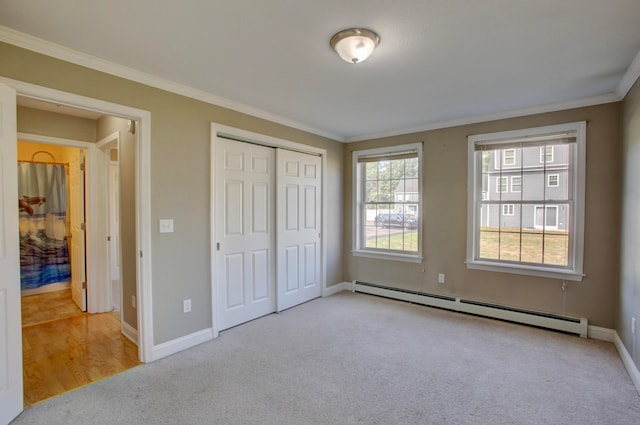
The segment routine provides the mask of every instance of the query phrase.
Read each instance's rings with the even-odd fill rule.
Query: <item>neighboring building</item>
[[[483,226],[496,227],[519,227],[525,229],[566,230],[568,225],[570,189],[569,172],[569,145],[565,144],[536,146],[522,148],[517,147],[487,151],[483,153],[483,168],[481,222]],[[536,200],[547,200],[546,205],[536,204]],[[549,203],[548,200],[557,200],[557,203]]]
[[[418,215],[419,195],[418,178],[407,178],[403,180],[400,180],[394,191],[395,212],[414,215],[416,218]]]

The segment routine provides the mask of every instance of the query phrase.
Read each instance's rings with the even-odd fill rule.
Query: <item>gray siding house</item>
[[[565,143],[555,145],[539,145],[524,147],[517,147],[484,151],[482,155],[482,186],[481,219],[482,226],[492,227],[549,230],[567,230],[569,213],[572,182],[569,173],[570,146]]]

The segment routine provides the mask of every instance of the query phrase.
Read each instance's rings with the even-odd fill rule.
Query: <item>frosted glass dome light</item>
[[[371,30],[354,28],[341,31],[336,34],[331,38],[330,43],[331,47],[336,51],[341,58],[347,62],[355,64],[359,63],[369,58],[373,51],[380,43],[380,39],[378,35]]]

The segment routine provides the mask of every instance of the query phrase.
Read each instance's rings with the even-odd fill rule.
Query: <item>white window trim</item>
[[[502,204],[502,215],[505,216],[514,216],[515,206],[514,204]],[[506,206],[506,210],[505,208]]]
[[[547,186],[550,187],[559,187],[560,179],[559,174],[548,174],[547,177]],[[556,180],[556,184],[554,185],[551,184],[551,177],[554,176],[555,176]]]
[[[496,179],[496,193],[508,193],[509,191],[509,178],[506,176],[497,176]],[[500,190],[503,185],[501,181],[505,181],[504,186],[505,190],[503,191]]]
[[[506,149],[502,151],[503,153],[503,160],[502,165],[503,167],[510,166],[515,166],[516,164],[516,160],[515,149]],[[508,151],[511,152],[513,152],[513,162],[511,163],[507,163],[507,159],[506,154]]]
[[[480,270],[511,273],[525,275],[575,281],[580,281],[584,278],[583,267],[584,240],[586,153],[586,121],[503,132],[476,135],[468,136],[468,155],[467,252],[466,264],[467,268]],[[573,187],[574,211],[570,220],[572,224],[569,230],[572,240],[569,255],[572,260],[569,268],[552,268],[541,265],[496,262],[477,258],[477,251],[476,240],[479,234],[478,222],[480,211],[476,206],[481,195],[481,179],[476,180],[476,175],[479,171],[478,164],[475,160],[475,145],[479,142],[504,139],[526,138],[532,136],[564,132],[567,131],[576,131],[576,165],[571,171],[575,183]]]
[[[558,205],[543,204],[545,205],[534,205],[534,216],[533,220],[534,224],[534,228],[539,230],[543,229],[552,230],[558,230],[559,216],[559,211],[560,209]],[[548,211],[551,207],[555,209],[555,220],[556,226],[550,226],[546,225]],[[542,208],[544,212],[543,215],[542,223],[538,225],[537,218],[537,209]]]
[[[541,146],[540,149],[540,153],[539,160],[540,164],[545,164],[553,163],[554,161],[554,146]],[[551,157],[549,161],[546,161],[546,151],[549,147],[550,149],[550,157]]]
[[[519,193],[521,192],[522,182],[522,177],[520,176],[514,176],[512,177],[511,178],[511,184],[510,188],[511,192],[515,193]],[[520,189],[518,190],[514,190],[514,179],[520,179]]]
[[[422,263],[423,259],[422,253],[423,233],[423,182],[423,147],[422,143],[407,144],[355,151],[352,153],[352,185],[355,195],[352,200],[352,255],[360,257],[391,260],[416,263]],[[377,155],[388,153],[404,152],[410,150],[416,150],[418,154],[419,167],[418,186],[418,201],[411,204],[417,204],[419,213],[417,217],[418,224],[417,231],[419,236],[418,249],[417,253],[386,252],[375,250],[370,250],[359,246],[361,239],[363,227],[361,221],[360,206],[363,202],[362,184],[358,184],[358,158],[362,156]]]

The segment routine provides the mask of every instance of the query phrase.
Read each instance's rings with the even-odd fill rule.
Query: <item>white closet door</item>
[[[222,330],[271,313],[275,311],[275,237],[274,214],[275,150],[270,148],[230,140],[218,137],[215,144],[215,171],[214,188],[215,234],[217,239],[214,244],[215,254],[216,308],[217,329]]]
[[[277,149],[277,289],[278,293],[277,304],[278,312],[320,296],[322,292],[320,267],[321,255],[321,157],[282,149]]]
[[[10,87],[0,84],[0,319],[0,380],[0,425],[9,424],[23,409],[22,344],[21,321],[20,279],[19,227],[17,199],[18,199],[17,164],[16,105],[16,92]]]

